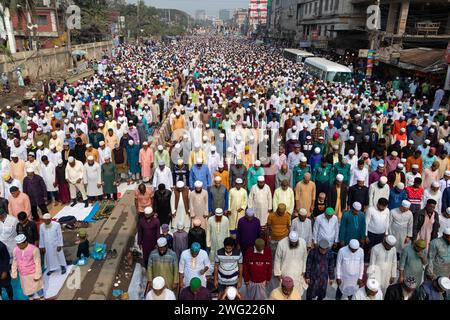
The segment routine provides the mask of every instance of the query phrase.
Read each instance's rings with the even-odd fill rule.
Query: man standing
[[[222,184],[222,179],[219,175],[214,178],[214,185],[210,189],[208,193],[208,210],[211,215],[218,208],[220,208],[226,212],[228,211],[228,206],[229,196],[227,188]]]
[[[195,181],[201,181],[203,184],[203,189],[207,189],[212,186],[211,185],[211,177],[210,172],[207,166],[203,164],[203,159],[199,157],[195,166],[193,166],[189,174],[189,186],[192,188],[194,185]]]
[[[265,182],[264,176],[259,176],[257,179],[257,185],[254,185],[250,190],[248,201],[248,207],[254,209],[255,215],[258,219],[264,223],[267,221],[269,213],[272,209],[272,194],[269,186]],[[245,210],[245,208],[242,209]]]
[[[83,163],[77,160],[73,157],[68,157],[68,165],[66,166],[65,173],[66,179],[69,183],[70,195],[72,202],[71,206],[74,207],[77,203],[77,189],[81,193],[86,209],[88,206],[88,200],[83,182],[84,174],[84,170]]]
[[[155,215],[151,206],[144,209],[144,218],[140,219],[138,223],[137,232],[137,242],[143,254],[144,267],[147,268],[149,258],[150,254],[154,249],[160,236],[160,224],[159,220]]]
[[[369,190],[369,206],[376,207],[379,199],[383,198],[388,199],[389,199],[389,195],[390,189],[388,184],[387,186],[387,177],[381,177],[379,181],[374,183],[370,185]]]
[[[141,167],[141,172],[144,182],[148,182],[152,176],[152,172],[154,160],[154,157],[152,149],[148,146],[148,142],[146,141],[145,141],[142,148],[139,152],[139,163]],[[152,279],[148,280],[152,282]]]
[[[298,233],[299,237],[303,239],[305,242],[308,249],[312,248],[312,226],[311,219],[307,218],[307,213],[306,209],[300,209],[299,214],[299,216],[293,219],[291,223],[291,225],[290,232],[294,231]]]
[[[175,292],[177,292],[179,276],[178,278],[178,261],[175,252],[168,248],[167,243],[167,239],[164,237],[160,237],[157,241],[157,248],[153,250],[150,254],[148,261],[147,272],[147,280],[148,278],[147,287],[145,293],[155,288],[152,287],[152,280],[159,276],[163,278],[167,287]]]
[[[17,230],[18,219],[12,215],[10,215],[2,208],[0,208],[0,240],[7,248],[10,257],[12,258],[14,249],[16,245],[15,238],[17,235],[16,228]]]
[[[304,279],[306,269],[307,251],[306,242],[301,238],[299,236],[297,232],[291,231],[287,237],[279,241],[275,254],[274,267],[274,275],[280,279],[284,277],[291,277],[294,283],[294,287],[298,292],[301,297],[306,286]]]
[[[189,214],[189,189],[185,185],[183,181],[178,181],[175,188],[171,194],[170,201],[170,205],[172,212],[172,226],[176,226],[182,223],[187,231],[191,226],[191,220]]]
[[[201,220],[195,218],[192,222],[192,228],[189,230],[188,235],[188,247],[192,247],[190,246],[195,242],[199,243],[201,247],[201,249],[206,250],[207,250],[206,241],[206,231],[201,226]],[[181,226],[181,222],[179,225]]]
[[[324,213],[318,216],[315,221],[313,228],[313,242],[316,247],[322,239],[327,240],[334,250],[337,246],[339,237],[339,223],[337,218],[334,214],[334,208],[327,208]]]
[[[203,189],[203,183],[200,181],[196,181],[194,184],[194,190],[189,192],[189,201],[190,219],[199,218],[202,222],[202,228],[207,228],[207,220],[209,216],[208,205],[208,192]]]
[[[414,216],[413,229],[413,239],[422,239],[426,241],[427,248],[431,240],[437,238],[439,227],[440,227],[438,214],[435,210],[437,204],[435,200],[429,199],[426,204],[425,208],[421,210]]]
[[[365,212],[369,204],[369,188],[364,185],[364,180],[362,179],[358,179],[357,183],[349,188],[348,195],[348,206],[350,207],[352,206],[354,202],[359,202],[362,206]]]
[[[344,176],[340,174],[337,174],[335,183],[330,186],[329,192],[327,198],[329,207],[334,208],[336,216],[337,216],[339,221],[342,219],[343,212],[347,211],[347,202],[348,186],[343,183]]]
[[[159,165],[156,169],[154,173],[153,180],[153,186],[155,189],[161,184],[165,184],[166,188],[171,189],[173,186],[173,178],[172,173],[169,167],[166,166],[164,161],[160,160],[158,164]],[[194,184],[193,181],[191,186],[195,185]]]
[[[428,261],[429,263],[428,267],[431,268],[432,273],[436,276],[446,276],[450,275],[450,256],[449,252],[450,248],[450,227],[445,228],[442,237],[437,238],[431,241],[429,246],[429,250]]]
[[[47,271],[47,275],[50,276],[54,272],[59,269],[61,269],[61,274],[66,274],[66,266],[67,266],[63,250],[63,239],[60,224],[51,220],[51,214],[47,213],[43,215],[44,224],[40,228],[39,249],[40,247],[41,251],[45,256],[45,267]]]
[[[383,241],[383,242],[373,247],[371,251],[370,260],[370,264],[367,272],[369,278],[374,278],[378,281],[383,292],[386,290],[389,285],[393,284],[397,275],[397,255],[395,245],[397,241],[395,237],[389,234]]]
[[[259,238],[255,242],[254,247],[249,247],[244,256],[244,279],[247,289],[247,294],[246,296],[248,300],[267,300],[267,295],[266,288],[272,277],[272,253],[270,248],[265,245],[265,241]]]
[[[182,252],[179,263],[179,284],[181,289],[188,286],[195,277],[200,280],[200,286],[206,287],[207,283],[206,274],[210,268],[210,260],[206,251],[200,248],[200,243],[194,242],[189,249]]]
[[[335,263],[334,254],[330,248],[328,240],[322,239],[318,244],[318,246],[314,248],[309,252],[306,263],[305,280],[308,285],[306,296],[306,300],[311,300],[317,297],[317,300],[323,300],[325,297],[328,284],[331,286],[333,284],[334,276],[334,265]]]
[[[101,175],[101,169],[100,164],[95,161],[93,156],[87,156],[87,162],[84,166],[83,175],[84,175],[83,180],[87,187],[87,194],[89,201],[95,202],[102,199],[103,195]]]
[[[209,218],[207,222],[207,238],[206,236],[207,247],[210,248],[209,256],[212,264],[214,263],[216,254],[219,249],[222,248],[225,238],[230,237],[229,225],[229,221],[227,217],[223,216],[223,210],[219,208],[215,210],[215,215]]]
[[[32,216],[35,221],[40,220],[37,208],[39,207],[42,213],[43,214],[48,213],[47,204],[46,206],[47,198],[47,191],[45,183],[42,177],[34,174],[34,169],[28,167],[27,171],[27,175],[24,179],[23,184],[23,190],[28,196],[30,200]]]
[[[366,215],[366,242],[368,246],[367,249],[370,250],[374,246],[379,243],[381,243],[385,236],[388,232],[389,224],[389,211],[387,207],[389,201],[385,198],[380,198],[377,203],[375,207],[371,207],[367,210]]]
[[[295,197],[293,189],[289,186],[289,181],[287,180],[283,180],[280,187],[275,190],[273,197],[272,205],[273,207],[273,211],[277,209],[279,204],[283,203],[287,206],[287,211],[290,212],[294,213],[295,203]]]
[[[286,210],[286,204],[279,204],[278,209],[274,212],[270,212],[267,222],[267,228],[269,237],[270,245],[271,250],[274,255],[279,241],[285,238],[289,235],[290,226],[291,222],[291,216]]]
[[[339,287],[338,288],[336,294],[336,300],[341,300],[343,294],[351,298],[362,284],[364,271],[364,253],[360,246],[359,240],[353,239],[349,242],[349,245],[342,248],[338,252],[336,268],[336,280]]]
[[[254,211],[251,207],[246,210],[246,215],[240,219],[239,218],[238,225],[236,235],[236,241],[241,251],[245,255],[249,247],[253,247],[257,238],[261,237],[261,227],[260,220],[255,217]]]
[[[11,269],[11,278],[16,279],[19,273],[21,286],[23,293],[32,299],[36,296],[42,301],[44,298],[44,288],[41,265],[41,258],[37,247],[27,242],[26,235],[20,234],[15,238],[17,245],[15,249],[14,248],[13,259]]]
[[[229,237],[224,240],[224,247],[218,250],[215,258],[214,277],[214,287],[219,290],[219,294],[225,291],[227,287],[235,287],[239,290],[242,286],[243,268],[243,257],[241,252],[236,246],[236,239]]]
[[[248,199],[247,196],[247,191],[243,187],[243,182],[244,182],[241,178],[237,178],[235,182],[235,186],[230,190],[229,195],[229,200],[228,202],[229,206],[227,211],[230,227],[231,234],[235,233],[236,227],[237,229],[237,224],[239,220],[243,215],[247,206]]]
[[[423,282],[424,267],[428,264],[427,255],[426,244],[425,240],[418,240],[406,246],[403,251],[400,258],[399,267],[400,272],[399,279],[400,283],[404,282],[408,277],[413,277],[419,285]]]
[[[8,296],[9,300],[13,300],[13,289],[11,285],[11,275],[10,277],[12,255],[10,255],[9,250],[5,244],[0,240],[0,294],[4,288]]]
[[[298,213],[300,209],[306,209],[308,218],[311,214],[313,212],[316,198],[316,184],[311,181],[311,174],[307,171],[303,176],[303,180],[298,182],[295,187],[295,204],[296,202],[295,209]]]
[[[390,211],[390,217],[388,233],[392,235],[397,239],[395,247],[398,255],[402,253],[404,247],[412,240],[413,220],[413,215],[409,209],[410,205],[410,201],[404,200],[399,208],[394,209]]]
[[[361,210],[363,206],[358,202],[353,202],[352,209],[344,214],[340,224],[339,233],[339,237],[341,248],[349,244],[350,240],[356,239],[360,242],[361,246],[364,244],[366,232],[366,228],[365,215]]]

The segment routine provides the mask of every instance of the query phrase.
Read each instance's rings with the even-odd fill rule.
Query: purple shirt
[[[135,144],[139,145],[140,143],[139,134],[137,128],[133,126],[134,127],[130,128],[129,127],[128,134],[133,140]]]
[[[385,172],[381,173],[378,172],[378,171],[374,171],[370,173],[369,178],[369,187],[372,183],[377,182],[378,182],[382,176],[386,176]]]
[[[211,296],[208,289],[204,287],[201,287],[197,293],[193,294],[189,287],[185,287],[187,288],[182,289],[179,296],[179,300],[211,300]]]
[[[261,231],[261,227],[259,218],[254,217],[249,221],[246,217],[242,217],[238,222],[236,239],[241,248],[241,252],[245,253],[249,247],[254,246],[256,239],[260,237]]]
[[[47,196],[47,189],[44,181],[42,177],[35,174],[33,178],[25,177],[23,181],[23,192],[29,196],[30,200],[30,204],[33,206],[37,206],[45,203]]]

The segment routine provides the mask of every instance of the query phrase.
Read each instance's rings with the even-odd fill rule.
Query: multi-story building
[[[228,9],[221,9],[219,12],[219,19],[223,21],[227,21],[231,19],[231,11]]]
[[[298,0],[273,0],[271,4],[269,22],[268,21],[269,36],[274,39],[281,40],[293,41],[295,37],[297,28],[297,4]]]
[[[255,31],[261,26],[265,27],[267,23],[268,1],[269,0],[250,0],[249,9],[249,25],[250,31],[254,32]]]
[[[248,9],[242,8],[238,8],[240,9],[236,9],[233,16],[233,21],[235,25],[239,28],[243,26],[246,22],[248,17],[249,12]]]
[[[206,10],[197,10],[195,13],[195,19],[198,21],[205,21],[207,18]]]

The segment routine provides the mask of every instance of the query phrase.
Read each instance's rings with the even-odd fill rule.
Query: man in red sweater
[[[271,279],[272,275],[272,253],[270,248],[265,243],[264,239],[257,239],[255,242],[255,246],[248,248],[244,258],[244,280],[247,287],[247,300],[267,300],[267,286]]]

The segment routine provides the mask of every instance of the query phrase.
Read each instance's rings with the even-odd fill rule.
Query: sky
[[[144,0],[146,4],[159,8],[165,8],[178,9],[184,11],[188,13],[192,16],[194,16],[196,10],[205,9],[208,16],[218,16],[220,8],[222,9],[248,8],[250,0]],[[129,3],[136,3],[136,0],[128,0]]]

